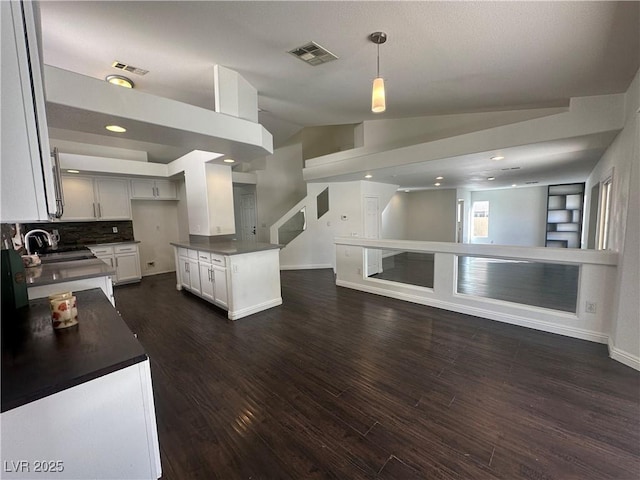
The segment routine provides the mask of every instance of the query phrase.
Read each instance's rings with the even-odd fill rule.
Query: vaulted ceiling
[[[46,1],[41,4],[44,63],[99,79],[118,72],[111,65],[116,60],[150,71],[144,76],[129,74],[141,91],[210,109],[214,108],[213,65],[220,64],[240,73],[259,91],[260,122],[273,134],[276,147],[303,126],[346,124],[381,118],[391,119],[450,113],[473,112],[566,106],[571,97],[625,92],[640,64],[640,2],[474,2],[258,1],[138,1]],[[387,111],[379,115],[370,112],[371,82],[376,72],[376,46],[367,39],[373,31],[386,31],[389,40],[380,47],[380,70],[387,83]],[[336,55],[339,59],[313,68],[287,52],[312,40]]]

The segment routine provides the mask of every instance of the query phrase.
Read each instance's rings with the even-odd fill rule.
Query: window
[[[472,236],[477,237],[484,238],[488,237],[489,213],[489,201],[477,201],[473,202],[472,211]]]
[[[597,249],[601,250],[605,250],[609,248],[609,228],[611,204],[612,182],[612,177],[608,177],[602,184],[601,189],[599,210],[598,219],[598,236]]]

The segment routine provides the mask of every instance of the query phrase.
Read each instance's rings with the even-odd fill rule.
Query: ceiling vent
[[[529,184],[536,184],[540,182],[537,181],[528,181],[524,183],[531,185]]]
[[[112,67],[121,70],[136,74],[142,76],[147,74],[149,70],[146,70],[136,67],[129,65],[123,63],[118,61],[114,61],[112,64]]]
[[[337,59],[338,57],[327,50],[323,47],[312,41],[305,45],[293,49],[288,52],[308,64],[314,66],[329,62]]]

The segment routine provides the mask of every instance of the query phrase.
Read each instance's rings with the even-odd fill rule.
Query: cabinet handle
[[[221,260],[217,259],[211,259],[214,261],[218,263],[221,263]]]
[[[116,268],[118,268],[119,264],[118,266],[118,257],[115,257]]]
[[[97,204],[93,203],[93,214],[94,218],[97,218],[96,209],[96,205]]]
[[[98,218],[101,218],[102,217],[101,212],[101,204],[99,203],[97,204],[98,208]]]
[[[58,151],[58,147],[54,147],[53,151],[51,152],[53,159],[54,185],[54,189],[56,206],[56,210],[52,217],[56,218],[61,218],[64,212],[64,197],[60,164]]]
[[[185,262],[185,270],[188,274],[189,270],[189,266],[188,262]]]
[[[110,262],[110,266],[113,268],[114,267],[113,262],[113,258],[111,257],[109,258]]]

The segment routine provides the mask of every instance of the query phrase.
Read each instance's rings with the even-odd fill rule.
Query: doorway
[[[245,241],[254,241],[258,238],[256,232],[257,220],[256,194],[254,185],[234,185],[234,204],[236,227],[236,234],[239,239]]]

